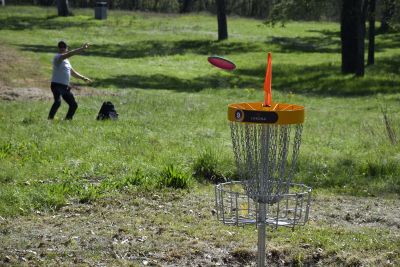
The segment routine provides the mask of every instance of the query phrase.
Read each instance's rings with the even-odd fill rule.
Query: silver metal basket
[[[231,225],[242,226],[250,224],[257,224],[258,213],[260,207],[259,203],[254,201],[247,193],[247,189],[246,181],[234,181],[219,184],[215,186],[215,202],[217,219],[227,225]],[[304,184],[291,183],[283,186],[289,188],[288,192],[281,195],[278,202],[265,205],[266,209],[266,215],[265,224],[274,227],[283,226],[293,228],[298,225],[303,225],[307,222],[310,208],[311,194],[312,189]]]

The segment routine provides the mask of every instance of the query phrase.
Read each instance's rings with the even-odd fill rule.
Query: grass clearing
[[[397,201],[400,190],[400,144],[393,145],[388,138],[381,108],[387,109],[395,134],[400,134],[399,93],[399,32],[377,36],[376,66],[368,67],[363,79],[340,75],[339,25],[335,23],[288,23],[285,28],[265,26],[261,21],[234,17],[229,19],[230,40],[216,43],[216,18],[207,14],[167,15],[111,11],[106,21],[93,20],[93,10],[74,10],[75,17],[58,18],[54,9],[8,6],[0,10],[0,87],[20,88],[39,87],[46,91],[51,70],[51,59],[58,41],[63,38],[74,48],[89,40],[94,46],[83,55],[71,58],[71,63],[78,71],[95,80],[90,86],[75,82],[79,108],[72,122],[61,120],[66,112],[66,103],[62,105],[54,122],[45,120],[52,101],[20,99],[16,101],[0,100],[0,210],[3,246],[11,255],[1,254],[3,262],[7,255],[17,265],[21,251],[37,246],[25,238],[40,241],[39,233],[15,235],[14,221],[31,230],[43,224],[29,222],[30,218],[50,222],[64,225],[69,238],[56,235],[56,227],[49,229],[56,237],[43,245],[45,251],[59,241],[67,243],[41,257],[32,257],[31,263],[53,264],[61,258],[72,264],[80,258],[89,258],[89,263],[129,264],[128,251],[138,262],[150,259],[167,264],[186,264],[192,259],[204,265],[211,264],[214,257],[218,262],[234,266],[253,262],[256,236],[251,228],[228,228],[219,224],[210,214],[212,207],[212,187],[195,181],[198,174],[205,179],[229,179],[235,176],[229,129],[226,120],[226,108],[229,103],[261,100],[267,50],[273,52],[273,98],[278,101],[300,104],[306,106],[306,117],[296,179],[317,189],[317,200],[326,195],[346,194],[355,196],[390,197]],[[334,217],[320,224],[314,221],[303,229],[293,232],[282,230],[270,234],[269,260],[276,263],[280,260],[299,265],[310,263],[381,266],[399,263],[399,239],[398,228],[387,230],[387,226],[358,228],[354,225],[331,227]],[[99,227],[94,248],[73,238],[74,232],[66,223],[85,230],[88,245],[91,233],[82,221],[113,208],[119,211],[108,215],[122,218],[115,220],[113,230],[118,231],[130,215],[130,207],[151,203],[145,213],[140,212],[132,225],[125,230],[136,245],[125,247],[122,236],[114,247],[108,218]],[[224,55],[236,63],[239,69],[231,73],[221,71],[209,65],[205,58],[212,54]],[[120,116],[116,122],[99,122],[94,119],[103,101],[113,101]],[[168,205],[169,201],[177,206],[171,214],[158,214],[158,205]],[[76,209],[89,209],[80,222],[68,218]],[[163,186],[190,187],[184,190],[160,189],[160,181],[167,177]],[[184,213],[202,207],[199,217]],[[164,229],[165,235],[158,236],[155,228]],[[190,208],[181,206],[183,198],[190,203]],[[148,243],[137,240],[144,236],[150,237]],[[146,234],[140,234],[140,225],[148,229]],[[153,197],[161,190],[167,192],[161,197]],[[168,250],[163,246],[156,244],[175,244]],[[88,97],[83,94],[88,90],[93,93]],[[63,218],[52,220],[52,214]],[[203,201],[188,201],[197,197]],[[226,263],[220,255],[227,255]]]

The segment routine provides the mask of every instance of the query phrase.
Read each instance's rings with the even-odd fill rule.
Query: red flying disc
[[[208,61],[213,65],[217,67],[225,70],[229,70],[230,71],[235,69],[236,67],[236,66],[233,62],[221,57],[217,56],[210,56],[209,58],[208,56]]]

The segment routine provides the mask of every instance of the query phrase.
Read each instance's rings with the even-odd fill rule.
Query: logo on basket
[[[238,121],[242,121],[243,119],[243,112],[240,110],[236,110],[235,115],[235,119]]]

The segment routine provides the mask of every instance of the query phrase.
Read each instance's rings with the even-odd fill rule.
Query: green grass
[[[229,178],[235,175],[229,128],[226,119],[226,108],[229,103],[244,101],[260,101],[267,51],[273,52],[273,97],[275,101],[300,104],[306,106],[306,118],[296,179],[321,190],[358,195],[384,195],[400,193],[400,145],[392,145],[387,137],[380,108],[386,106],[398,135],[400,118],[398,107],[399,101],[400,33],[377,36],[376,66],[366,68],[366,77],[360,78],[340,74],[340,50],[339,25],[335,23],[289,23],[284,27],[267,27],[261,21],[234,17],[228,19],[230,40],[216,43],[216,17],[203,14],[179,15],[163,15],[110,11],[106,21],[93,20],[93,10],[74,10],[75,17],[57,18],[55,9],[8,6],[0,10],[0,44],[11,56],[0,68],[0,80],[6,85],[20,87],[33,85],[47,87],[56,43],[63,38],[73,49],[88,41],[94,45],[84,55],[73,57],[71,61],[75,69],[94,80],[93,87],[101,92],[112,92],[112,94],[78,98],[79,107],[73,122],[61,121],[66,112],[66,103],[61,107],[54,122],[45,120],[52,101],[0,101],[0,215],[12,215],[46,209],[57,209],[70,201],[89,202],[114,193],[124,187],[135,186],[155,187],[167,166],[173,165],[186,175],[199,169],[198,163],[210,164],[204,156],[204,150],[218,156],[218,166],[211,166],[218,175]],[[121,118],[114,122],[97,122],[95,118],[102,101],[113,101]],[[238,69],[231,73],[221,71],[209,65],[205,57],[212,54],[223,55],[236,62]]]

